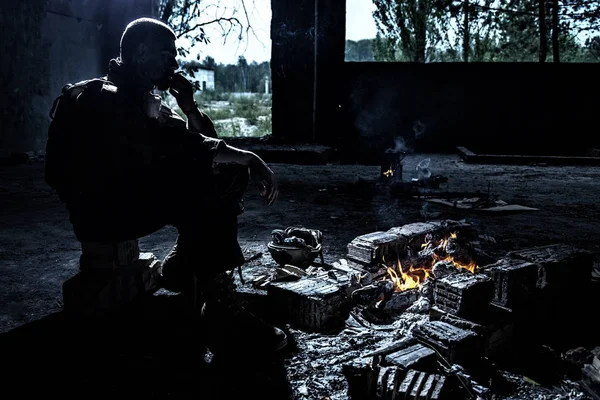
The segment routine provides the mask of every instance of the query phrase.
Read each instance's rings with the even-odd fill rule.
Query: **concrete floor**
[[[600,249],[600,167],[580,166],[537,166],[477,165],[464,163],[457,154],[411,154],[404,159],[404,181],[415,176],[415,165],[426,157],[431,159],[430,167],[434,175],[443,175],[449,179],[443,190],[451,192],[481,192],[511,203],[537,208],[538,211],[501,214],[462,210],[409,198],[392,196],[387,188],[378,184],[379,166],[339,165],[295,165],[278,163],[271,165],[279,180],[281,192],[277,204],[266,207],[251,186],[246,199],[246,211],[239,219],[239,239],[248,256],[264,253],[256,262],[266,264],[272,263],[266,248],[272,230],[294,225],[322,230],[325,261],[330,263],[345,257],[347,244],[356,236],[413,222],[435,219],[467,219],[481,232],[494,237],[497,243],[490,251],[491,256],[500,256],[508,250],[555,243],[567,243],[594,252],[599,261]],[[30,332],[17,342],[8,339],[0,343],[18,353],[34,343],[51,346],[53,342],[65,344],[65,329],[35,328],[60,318],[62,283],[77,272],[80,248],[71,231],[64,207],[43,181],[43,161],[33,161],[26,164],[0,167],[0,262],[2,269],[0,276],[0,333],[6,332],[5,338],[15,338],[10,332]],[[143,251],[151,251],[160,258],[165,256],[177,235],[173,228],[167,227],[139,241]],[[190,374],[205,373],[199,365],[200,371],[186,370],[177,376],[182,382],[175,392],[188,393],[187,386],[196,387]],[[166,329],[164,320],[148,334],[156,341],[167,331],[172,331],[178,328]],[[187,359],[196,351],[179,343],[167,353],[186,354]],[[186,331],[188,343],[195,343],[194,335]],[[139,376],[130,379],[153,379],[138,371]],[[164,394],[170,393],[170,387],[157,392]],[[157,372],[146,365],[148,375]],[[177,364],[179,358],[168,361]],[[171,315],[172,323],[178,315]],[[188,398],[186,393],[177,398]]]

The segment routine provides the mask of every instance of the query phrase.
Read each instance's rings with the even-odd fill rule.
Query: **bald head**
[[[125,63],[130,63],[136,56],[141,45],[150,46],[157,45],[161,45],[165,43],[176,41],[176,35],[170,27],[161,21],[150,18],[139,18],[128,24],[122,35],[120,43],[120,58]]]

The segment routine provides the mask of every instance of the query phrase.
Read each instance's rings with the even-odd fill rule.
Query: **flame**
[[[438,262],[442,261],[443,262],[448,262],[453,264],[455,268],[460,269],[465,269],[472,273],[475,273],[478,267],[476,263],[473,261],[471,261],[467,264],[463,264],[457,261],[451,256],[447,256],[442,258],[434,256],[431,265],[431,269]]]
[[[390,166],[387,171],[386,171],[383,173],[385,177],[389,177],[393,176],[394,172],[393,174],[392,166]]]
[[[399,276],[394,268],[388,266],[387,271],[391,280],[394,282],[396,291],[403,291],[415,288],[420,287],[430,275],[430,270],[423,268],[416,268],[411,265],[407,272],[403,271],[400,261],[398,261],[397,270],[400,274]]]
[[[419,287],[431,276],[433,267],[436,263],[441,261],[451,263],[456,269],[465,269],[474,274],[479,266],[472,260],[468,263],[464,264],[456,260],[450,255],[440,256],[433,252],[430,266],[426,266],[414,267],[412,264],[405,272],[399,259],[397,262],[397,266],[387,267],[387,271],[388,277],[383,279],[391,279],[395,286],[395,291],[400,292]],[[444,252],[448,244],[449,239],[457,239],[457,233],[451,233],[449,237],[440,240],[435,247],[440,247]],[[430,240],[421,245],[421,249],[434,244]],[[385,259],[382,260],[385,264]]]
[[[453,264],[455,268],[460,269],[465,269],[471,272],[471,273],[475,273],[478,268],[476,264],[472,259],[468,264],[463,264],[455,260],[452,256],[448,255],[444,257],[437,256],[436,254],[433,254],[431,266],[432,268],[438,261],[449,262]],[[442,249],[445,250],[448,244],[448,239],[457,239],[457,235],[455,232],[450,234],[449,238],[443,239],[440,242]]]

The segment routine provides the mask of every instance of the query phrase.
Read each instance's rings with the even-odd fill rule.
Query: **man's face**
[[[158,89],[163,91],[169,88],[170,79],[179,66],[176,60],[177,52],[174,40],[164,39],[160,39],[148,44],[146,48],[146,53],[144,58],[140,65],[142,72]]]

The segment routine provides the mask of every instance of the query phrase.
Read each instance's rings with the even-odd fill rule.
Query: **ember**
[[[394,284],[394,291],[400,292],[416,288],[420,288],[425,281],[432,275],[437,278],[456,272],[462,268],[472,273],[476,272],[478,267],[466,250],[458,244],[458,237],[456,233],[451,233],[449,237],[436,241],[429,235],[425,238],[426,242],[421,245],[422,250],[418,254],[418,261],[419,265],[415,266],[413,261],[407,269],[402,264],[399,259],[395,265],[390,266],[386,265],[385,259],[382,260],[383,265],[387,270],[387,275],[383,279],[390,279]]]

